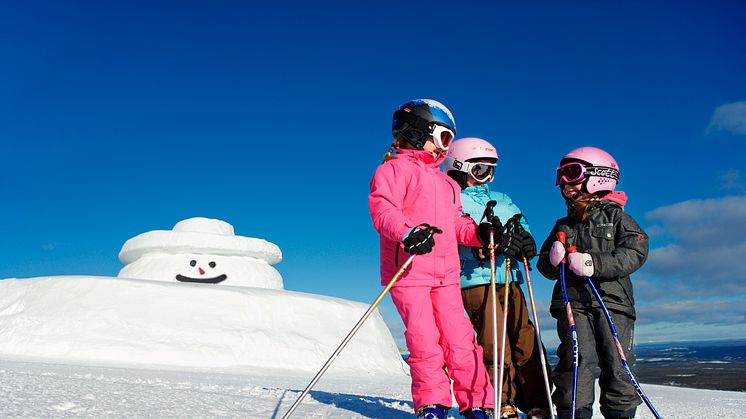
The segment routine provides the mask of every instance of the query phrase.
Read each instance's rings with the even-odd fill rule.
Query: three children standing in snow
[[[419,99],[404,103],[394,114],[392,132],[394,141],[370,183],[369,205],[374,227],[380,235],[381,279],[385,286],[411,255],[416,255],[389,293],[405,325],[415,411],[418,418],[445,419],[454,396],[464,417],[470,419],[491,418],[495,403],[502,406],[500,417],[517,417],[516,406],[534,418],[549,418],[550,412],[540,358],[541,350],[519,285],[524,280],[519,270],[513,268],[505,279],[506,257],[517,265],[536,256],[536,247],[525,219],[507,195],[490,191],[486,184],[492,180],[498,156],[494,146],[482,139],[466,138],[453,142],[457,129],[451,112],[435,100]],[[633,417],[640,400],[619,365],[608,327],[603,327],[598,304],[588,299],[589,293],[584,289],[586,276],[596,283],[620,331],[626,357],[632,359],[634,308],[629,274],[641,266],[647,254],[647,236],[623,210],[625,195],[613,191],[619,174],[615,161],[603,151],[586,146],[567,155],[560,164],[557,182],[568,205],[568,217],[560,218],[542,247],[537,267],[549,279],[559,278],[559,265],[566,256],[570,274],[567,283],[577,323],[581,354],[576,405],[567,377],[568,367],[572,378],[572,348],[562,298],[555,290],[550,311],[556,319],[561,343],[558,349],[559,362],[552,377],[556,388],[552,397],[560,418],[571,418],[574,405],[576,418],[591,418],[593,398],[593,368],[601,365],[602,411],[606,418]],[[497,325],[498,333],[506,335],[501,401],[493,401],[493,373],[492,316],[493,304],[499,315],[507,314],[507,328]],[[489,262],[485,263],[491,235],[495,238],[497,281],[502,289],[508,281],[510,299],[494,305],[487,289],[491,276]],[[555,237],[558,230],[566,233],[567,244],[578,248],[576,253],[568,253]],[[482,216],[489,201],[495,201],[492,218],[484,220]],[[446,174],[438,168],[443,161]]]

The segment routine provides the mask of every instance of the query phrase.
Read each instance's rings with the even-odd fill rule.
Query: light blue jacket
[[[471,216],[478,225],[481,221],[487,203],[494,199],[497,203],[493,210],[495,216],[499,218],[502,223],[507,223],[508,219],[521,211],[506,194],[499,192],[491,192],[487,185],[464,188],[461,192],[462,212]],[[490,263],[488,259],[480,268],[480,262],[474,254],[471,247],[459,246],[459,255],[461,262],[461,288],[467,288],[490,283],[491,278],[490,271]],[[505,255],[496,252],[496,283],[505,284]],[[520,284],[524,282],[522,271],[522,261],[511,260],[512,281]],[[524,216],[521,217],[521,224],[525,230],[531,232]]]

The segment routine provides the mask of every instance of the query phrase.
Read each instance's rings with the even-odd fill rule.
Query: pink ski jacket
[[[415,256],[412,264],[394,286],[428,285],[433,286],[460,283],[460,267],[458,244],[470,246],[480,246],[476,233],[476,225],[470,217],[461,215],[460,188],[457,183],[439,170],[438,166],[445,157],[435,159],[428,151],[403,149],[399,148],[393,158],[379,166],[370,183],[369,207],[374,228],[380,235],[381,284],[385,286],[410,255],[404,251],[401,242],[410,229],[424,222],[442,229],[443,233],[434,235],[435,245],[431,253]]]

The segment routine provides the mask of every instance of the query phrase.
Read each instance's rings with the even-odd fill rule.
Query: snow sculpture
[[[159,230],[147,232],[130,239],[122,247],[119,258],[126,266],[119,272],[118,277],[173,282],[182,282],[276,289],[283,289],[282,278],[278,271],[271,266],[281,261],[281,252],[278,246],[261,239],[236,236],[232,225],[221,220],[196,217],[178,222],[171,230],[165,231]]]

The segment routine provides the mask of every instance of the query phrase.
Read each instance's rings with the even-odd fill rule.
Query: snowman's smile
[[[197,273],[201,276],[199,278],[191,277],[179,274],[176,275],[176,279],[181,282],[215,284],[219,283],[227,279],[227,275],[223,274],[213,277],[209,277],[203,278],[202,276],[207,272],[201,267],[204,266],[207,268],[212,269],[216,268],[217,264],[215,261],[211,261],[206,265],[201,265],[196,258],[189,261],[189,266],[197,269]]]
[[[216,277],[208,278],[194,278],[188,277],[180,274],[176,274],[176,279],[181,282],[200,283],[212,284],[216,284],[221,282],[227,279],[227,275],[223,274]]]

